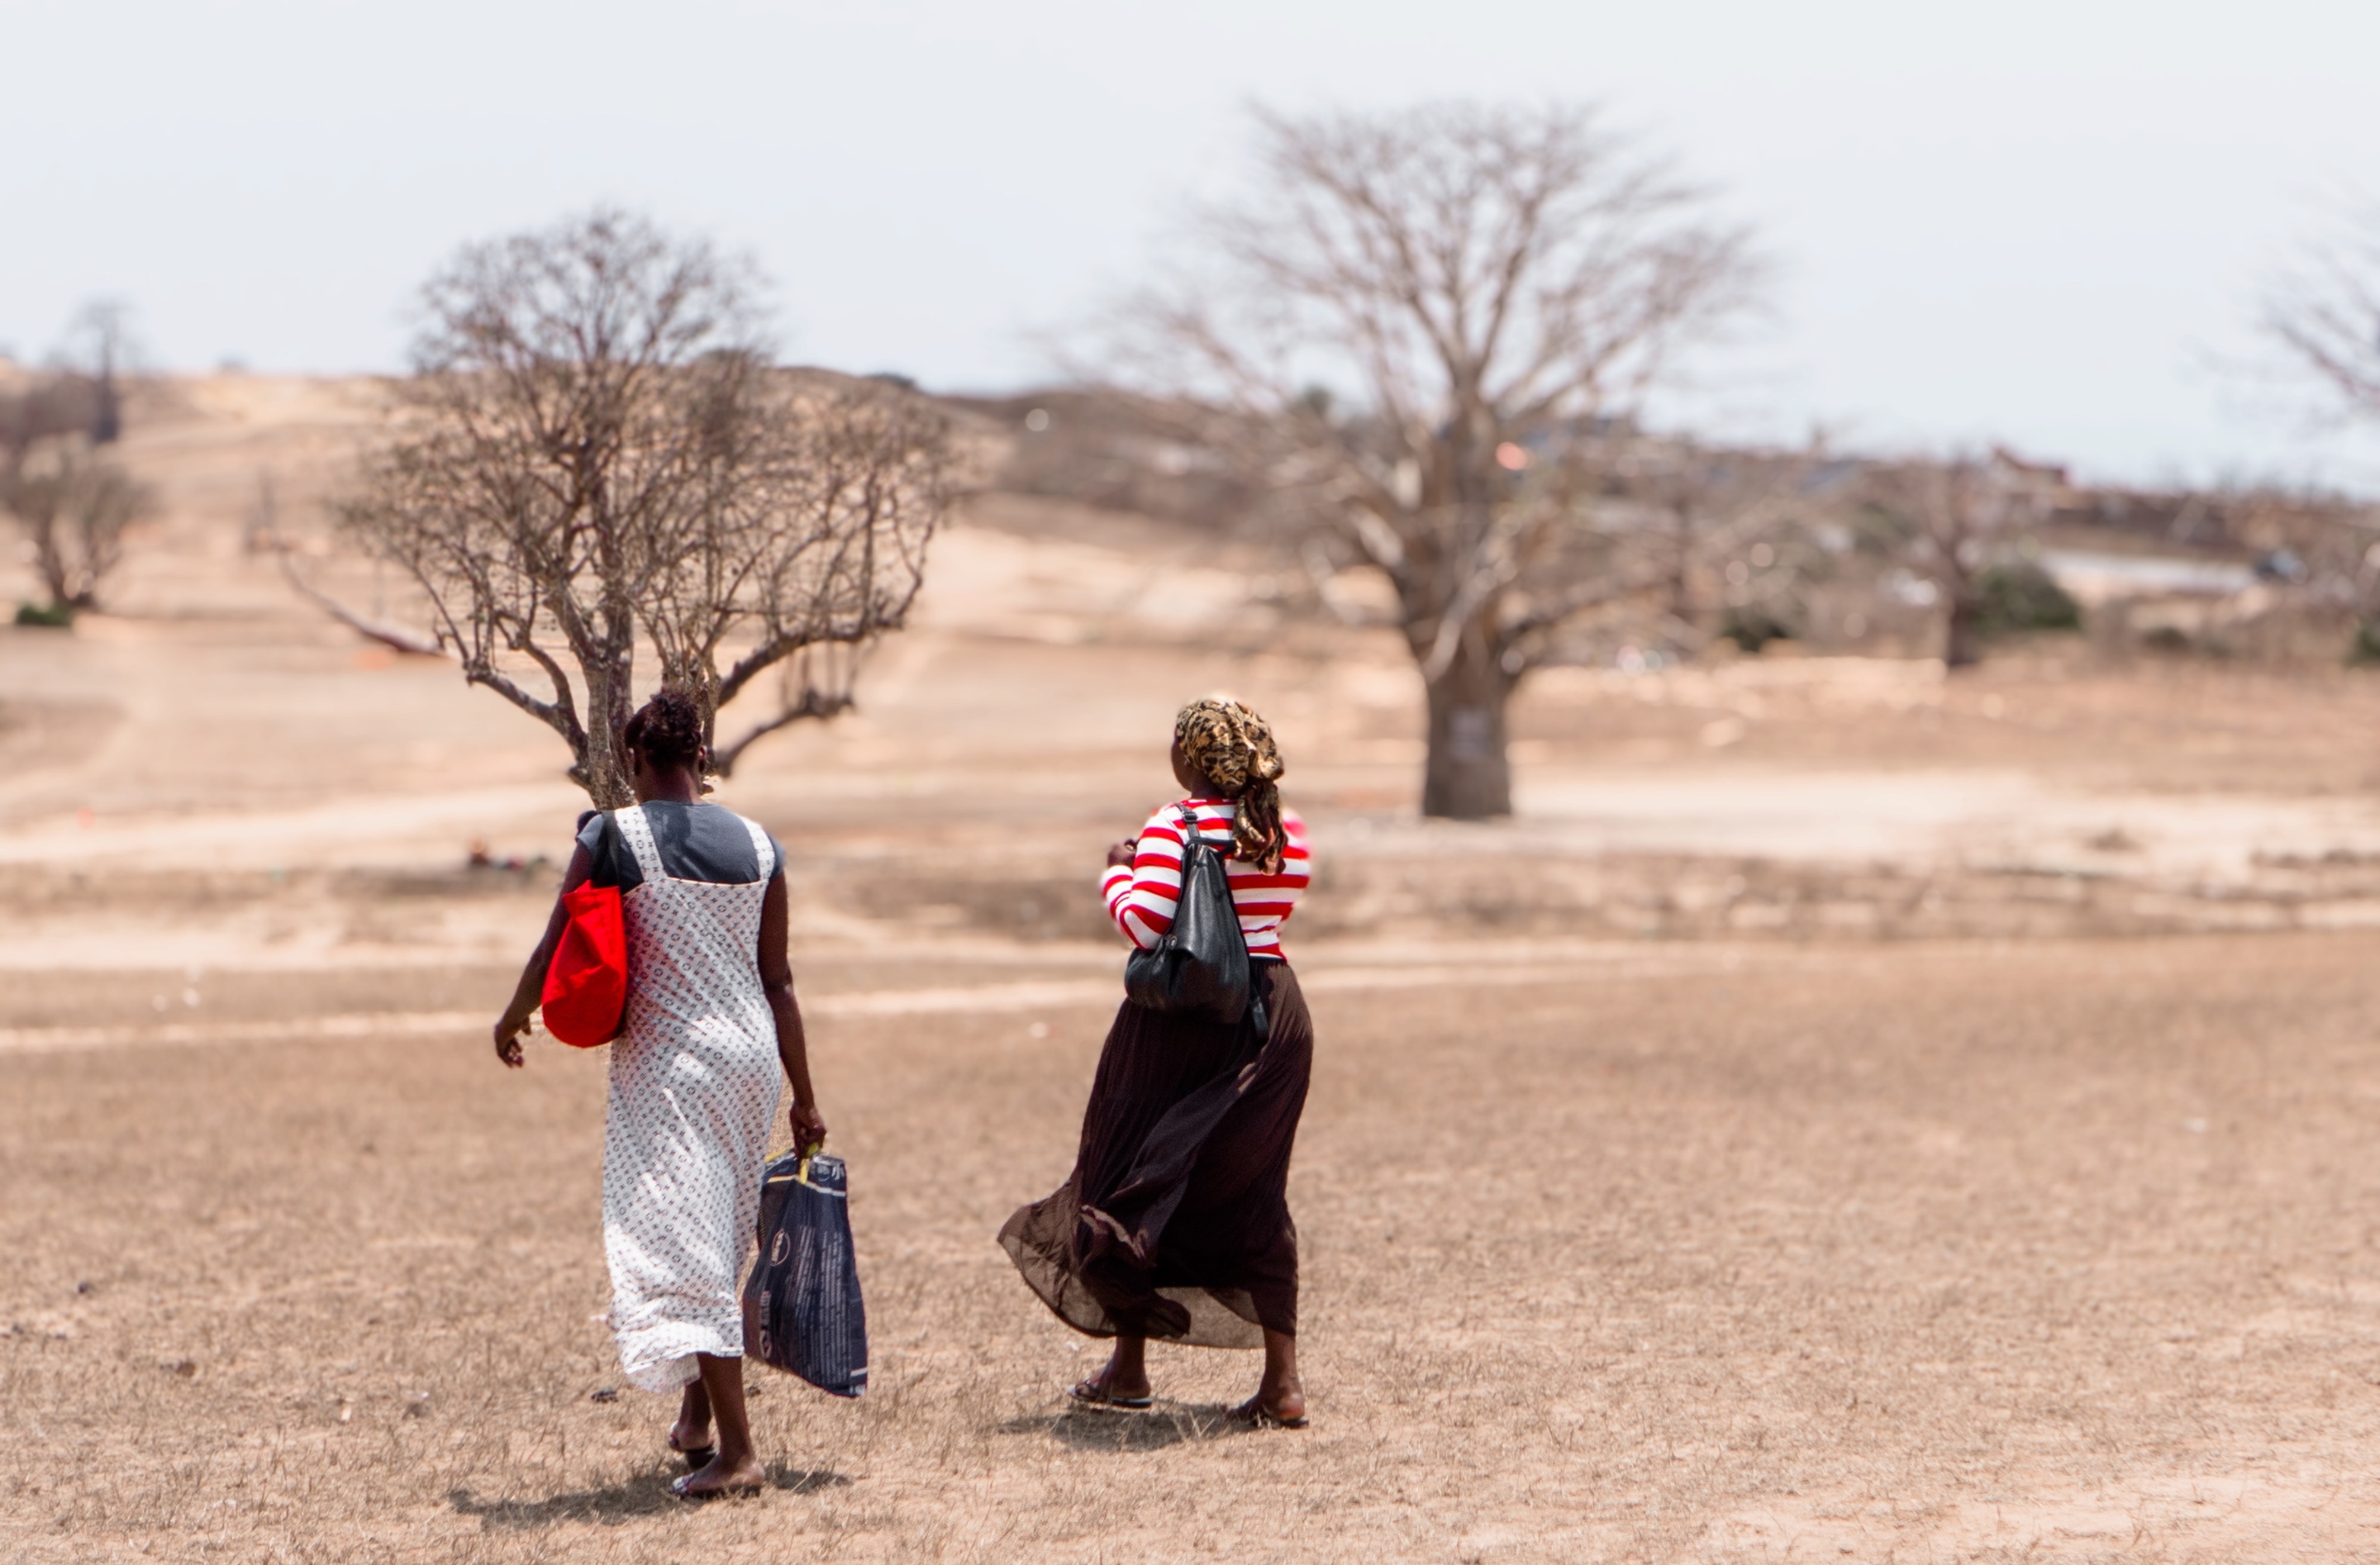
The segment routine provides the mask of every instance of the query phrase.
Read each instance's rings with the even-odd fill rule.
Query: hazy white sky
[[[338,371],[401,365],[411,290],[455,246],[615,200],[751,253],[777,281],[788,356],[856,370],[901,370],[941,390],[1015,387],[1047,372],[1034,333],[1080,319],[1157,254],[1184,198],[1230,188],[1243,141],[1242,104],[1381,106],[1435,95],[1594,98],[1679,154],[1762,234],[1779,268],[1772,309],[1740,349],[1705,362],[1694,417],[1742,433],[1796,434],[1819,421],[1868,446],[2005,440],[2109,478],[2315,477],[2380,491],[2380,438],[2312,429],[2299,398],[2230,368],[2263,354],[2252,329],[2261,282],[2360,189],[2380,197],[2380,120],[2370,85],[2380,13],[2371,0],[1806,0],[1516,1],[1208,0],[1195,6],[941,0],[517,4],[504,0],[0,0],[0,346],[42,352],[86,297],[127,297],[157,363]]]

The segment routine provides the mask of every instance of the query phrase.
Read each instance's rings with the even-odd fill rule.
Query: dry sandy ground
[[[686,1514],[665,1499],[659,1403],[613,1387],[597,1218],[601,1060],[548,1048],[509,1077],[466,1035],[66,1049],[0,1057],[6,1340],[0,1341],[0,1537],[18,1559],[2345,1559],[2380,1555],[2380,1489],[2367,1460],[2380,1425],[2380,1195],[2368,1150],[2380,1121],[2367,937],[2300,935],[1947,948],[1668,946],[1572,958],[1564,972],[1314,966],[1322,1050],[1293,1184],[1308,1275],[1303,1337],[1318,1421],[1307,1433],[1236,1433],[1218,1416],[1254,1374],[1245,1354],[1160,1353],[1161,1409],[1148,1417],[1066,1414],[1058,1391],[1091,1361],[1021,1288],[990,1238],[1005,1210],[1058,1181],[1106,1013],[1103,1003],[998,1003],[967,1014],[822,1016],[816,1047],[838,1142],[850,1159],[875,1353],[870,1395],[844,1405],[772,1377],[756,1406],[778,1488],[759,1500]],[[288,1013],[354,1003],[273,978]],[[843,977],[879,994],[888,971]]]
[[[477,1037],[545,910],[576,798],[551,738],[437,661],[392,659],[319,620],[238,540],[263,469],[301,533],[371,413],[370,388],[236,378],[192,383],[137,422],[126,454],[168,497],[111,614],[63,634],[0,628],[0,1555],[35,1559],[1899,1559],[2380,1558],[2380,1492],[2363,1474],[2380,1390],[2380,1255],[2367,1147],[2380,1106],[2369,975],[2380,940],[2379,683],[2342,672],[2092,664],[2053,641],[1953,682],[1925,662],[1777,659],[1541,678],[1518,710],[1521,815],[1491,827],[1415,822],[1415,683],[1386,637],[1284,616],[1252,562],[1145,522],[994,494],[940,542],[917,623],[869,668],[858,717],[765,742],[721,796],[769,823],[793,855],[796,961],[838,1146],[851,1159],[877,1373],[856,1405],[772,1380],[757,1407],[779,1486],[760,1501],[684,1514],[664,1501],[660,1407],[613,1384],[597,1217],[601,1061],[547,1047],[509,1077]],[[1305,1243],[1314,1430],[1244,1435],[1217,1420],[1255,1373],[1242,1354],[1164,1353],[1158,1414],[1074,1417],[1057,1395],[1089,1358],[1022,1290],[990,1239],[1002,1216],[1062,1177],[1117,975],[1090,888],[1101,849],[1162,796],[1162,724],[1182,697],[1222,685],[1275,715],[1322,855],[1317,890],[1290,929],[1322,1034],[1292,1194]],[[402,596],[332,552],[308,566],[366,606]],[[464,867],[475,837],[518,869]]]

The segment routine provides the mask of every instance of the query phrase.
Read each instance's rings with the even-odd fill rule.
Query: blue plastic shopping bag
[[[868,1373],[864,1307],[852,1244],[845,1164],[835,1157],[795,1153],[771,1161],[764,1172],[759,1212],[759,1256],[744,1288],[745,1353],[835,1395],[856,1397],[864,1392]]]

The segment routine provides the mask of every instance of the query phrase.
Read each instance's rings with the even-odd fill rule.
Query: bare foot
[[[715,1457],[709,1464],[672,1483],[671,1493],[686,1499],[706,1499],[722,1495],[757,1493],[766,1486],[766,1474],[755,1457],[747,1456],[736,1462],[723,1457]]]

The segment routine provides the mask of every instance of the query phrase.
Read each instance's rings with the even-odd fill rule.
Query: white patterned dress
[[[634,855],[643,881],[624,895],[629,977],[625,1032],[612,1046],[603,1192],[605,1240],[613,1292],[611,1318],[627,1377],[646,1390],[671,1391],[697,1377],[696,1353],[740,1356],[744,1339],[737,1284],[756,1223],[759,1185],[782,1081],[775,1030],[758,967],[759,930],[776,852],[764,831],[747,819],[760,875],[749,885],[673,879],[668,873],[641,806],[613,813],[621,838]]]

